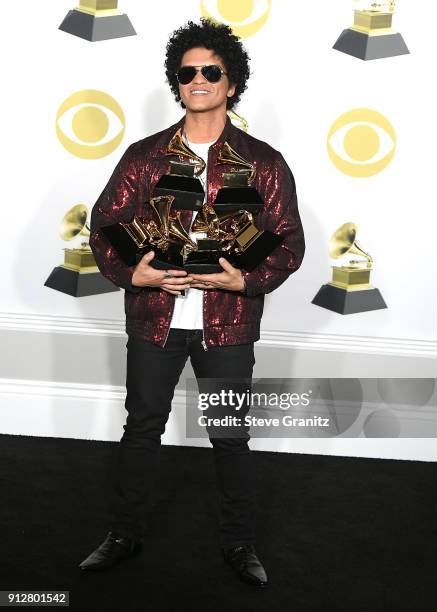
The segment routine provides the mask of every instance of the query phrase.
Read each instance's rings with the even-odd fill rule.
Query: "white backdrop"
[[[437,332],[434,235],[436,224],[434,146],[437,136],[435,117],[437,98],[432,82],[436,56],[433,25],[437,16],[437,5],[429,0],[419,12],[413,0],[400,1],[394,24],[402,32],[412,55],[365,62],[330,49],[341,31],[352,23],[352,3],[348,0],[302,2],[273,0],[269,20],[258,33],[244,41],[251,58],[252,75],[237,111],[249,120],[249,132],[282,151],[295,176],[308,249],[301,270],[267,299],[262,329],[354,334],[400,338],[435,339]],[[71,0],[45,2],[33,16],[34,2],[21,2],[20,8],[6,3],[2,10],[4,22],[17,25],[3,31],[2,44],[5,87],[2,94],[3,243],[2,311],[122,319],[122,292],[76,299],[42,286],[53,267],[63,262],[63,247],[72,247],[57,236],[61,218],[72,205],[83,202],[91,208],[127,145],[174,122],[184,113],[173,100],[163,74],[164,47],[170,33],[189,18],[199,19],[199,0],[168,0],[155,4],[132,0],[122,0],[118,6],[129,15],[138,36],[92,43],[57,30],[68,9],[73,8]],[[374,258],[373,282],[381,290],[389,309],[344,317],[310,304],[320,285],[329,280],[331,261],[326,253],[329,236],[345,221],[355,221],[359,226],[358,241]],[[126,115],[126,134],[120,146],[111,154],[98,160],[84,160],[72,155],[60,145],[54,127],[56,113],[62,101],[77,90],[100,89],[117,99]],[[346,176],[333,165],[326,152],[326,137],[332,123],[342,112],[359,107],[371,107],[389,118],[397,134],[397,151],[387,168],[375,176],[362,179]]]

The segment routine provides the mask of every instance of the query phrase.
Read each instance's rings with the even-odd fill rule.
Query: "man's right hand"
[[[142,257],[139,263],[135,266],[132,278],[132,285],[142,287],[146,286],[159,287],[166,291],[175,295],[180,295],[182,290],[190,287],[190,283],[194,279],[184,270],[159,270],[152,267],[149,263],[154,257],[154,252],[150,251]],[[171,275],[171,277],[166,277],[166,273]]]

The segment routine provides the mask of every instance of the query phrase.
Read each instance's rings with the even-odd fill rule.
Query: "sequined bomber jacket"
[[[304,235],[298,209],[295,182],[291,171],[280,152],[236,127],[227,118],[225,126],[217,141],[209,148],[207,172],[207,202],[214,202],[217,192],[223,186],[223,172],[230,168],[216,163],[219,150],[226,141],[242,157],[255,165],[256,174],[252,184],[257,189],[264,201],[263,209],[253,217],[257,228],[274,232],[285,238],[263,262],[250,272],[242,270],[246,286],[244,292],[216,289],[203,290],[203,341],[205,349],[216,346],[249,343],[260,338],[260,323],[264,307],[264,295],[276,289],[301,265],[305,249]],[[126,319],[126,333],[164,347],[169,331],[176,296],[156,287],[140,287],[132,285],[133,266],[127,267],[101,232],[101,227],[119,222],[130,222],[135,214],[145,220],[152,219],[154,212],[148,203],[153,194],[153,189],[161,176],[169,172],[171,160],[186,161],[176,154],[168,155],[167,145],[178,129],[184,127],[185,115],[180,121],[166,129],[132,144],[126,150],[92,209],[90,229],[90,245],[100,272],[117,286],[125,289],[124,300]],[[185,229],[189,231],[193,211],[182,211],[181,220]]]

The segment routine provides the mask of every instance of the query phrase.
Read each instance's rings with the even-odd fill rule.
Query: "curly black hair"
[[[177,101],[185,108],[179,94],[179,85],[175,74],[180,67],[183,54],[194,47],[202,47],[212,50],[221,57],[228,73],[229,83],[237,85],[233,96],[227,98],[227,110],[231,109],[239,102],[241,95],[247,86],[247,81],[250,75],[249,64],[250,58],[243,46],[239,37],[233,34],[231,29],[227,24],[218,23],[207,18],[200,18],[200,24],[190,21],[185,25],[174,31],[167,44],[166,49],[165,69],[167,81]]]

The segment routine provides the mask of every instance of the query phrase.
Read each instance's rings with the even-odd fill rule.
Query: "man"
[[[249,76],[248,56],[240,41],[227,26],[202,19],[199,25],[192,22],[174,32],[167,45],[166,76],[175,97],[187,111],[179,122],[160,132],[131,145],[124,154],[92,211],[90,244],[101,273],[125,290],[127,346],[126,408],[128,415],[119,447],[111,526],[105,540],[79,567],[88,570],[104,569],[138,552],[142,546],[145,512],[153,477],[158,465],[160,446],[176,385],[189,355],[197,379],[226,377],[251,380],[254,362],[254,343],[258,338],[265,294],[274,290],[299,268],[304,254],[304,238],[298,210],[294,179],[282,155],[267,144],[232,126],[227,113],[239,100]],[[146,220],[155,218],[149,202],[159,178],[170,170],[169,160],[180,161],[178,155],[168,155],[168,144],[179,129],[188,148],[208,164],[204,173],[205,201],[213,203],[218,190],[223,184],[223,165],[217,163],[218,155],[225,142],[256,167],[255,185],[264,201],[263,209],[255,216],[256,227],[283,235],[283,240],[263,263],[250,272],[233,267],[225,258],[220,259],[223,272],[208,275],[172,270],[162,271],[152,267],[154,252],[147,253],[135,267],[127,268],[99,229],[113,223],[130,221],[135,213]],[[255,550],[255,478],[253,457],[248,446],[249,434],[242,428],[240,437],[210,437],[220,496],[220,544],[224,558],[242,579],[256,586],[265,586],[268,578]],[[183,211],[181,218],[186,231],[192,230],[193,211]],[[192,238],[201,236],[191,231]]]

